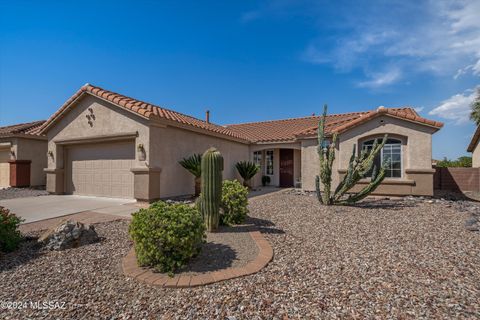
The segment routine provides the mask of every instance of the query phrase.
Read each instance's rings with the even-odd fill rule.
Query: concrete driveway
[[[9,209],[13,213],[26,220],[22,223],[28,223],[88,211],[109,214],[127,216],[134,212],[139,210],[135,200],[129,199],[120,199],[97,197],[93,197],[69,195],[50,195],[46,196],[30,197],[1,200],[0,205]]]

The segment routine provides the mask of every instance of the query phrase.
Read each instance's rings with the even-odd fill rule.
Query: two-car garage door
[[[67,159],[66,184],[67,193],[82,195],[125,198],[133,198],[133,173],[129,170],[133,167],[135,158],[135,146],[133,142],[118,142],[100,143],[84,145],[75,145],[67,147],[66,155]]]

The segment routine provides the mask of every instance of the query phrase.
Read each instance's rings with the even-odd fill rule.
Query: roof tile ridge
[[[300,120],[312,118],[320,118],[323,116],[321,115],[313,115],[315,116],[310,115],[312,116],[296,117],[282,119],[270,120],[258,121],[246,122],[234,124],[227,124],[223,126],[230,127],[246,125],[257,124],[269,123],[287,121]],[[366,112],[367,111],[360,111],[356,112],[350,112],[346,113],[334,114],[327,115],[327,117],[335,117],[351,115],[356,114],[362,114]]]

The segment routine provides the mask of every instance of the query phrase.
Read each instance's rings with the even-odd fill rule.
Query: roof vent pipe
[[[210,111],[208,110],[206,110],[206,115],[205,119],[206,123],[210,123]]]

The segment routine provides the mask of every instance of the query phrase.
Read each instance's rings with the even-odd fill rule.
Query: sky
[[[226,124],[306,116],[321,112],[323,104],[328,103],[330,113],[339,113],[370,110],[382,105],[388,107],[412,106],[424,117],[444,122],[445,127],[433,136],[433,157],[439,159],[444,157],[453,158],[467,154],[466,149],[475,128],[469,117],[469,106],[480,83],[480,1],[310,1],[306,0],[248,1],[14,1],[0,0],[0,126],[48,118],[54,112],[83,85],[87,83],[204,119],[205,109],[211,110],[211,121],[220,124]]]

